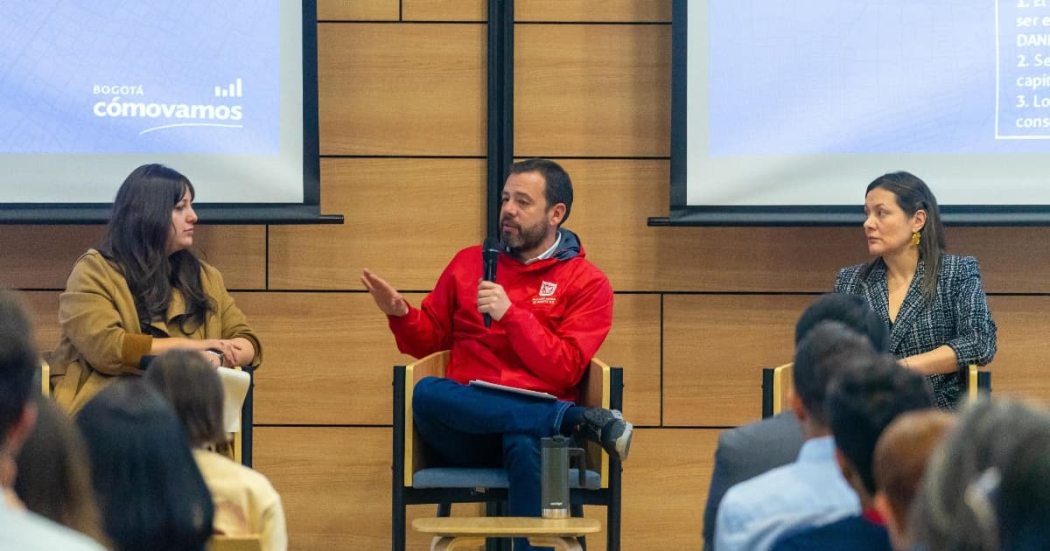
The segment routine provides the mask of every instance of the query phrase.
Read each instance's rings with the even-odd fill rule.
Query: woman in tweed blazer
[[[996,353],[996,326],[989,312],[977,261],[972,256],[946,255],[944,234],[935,197],[922,180],[906,171],[883,175],[868,185],[866,193],[864,229],[872,262],[841,269],[835,283],[835,291],[863,296],[890,328],[890,352],[899,358],[901,365],[927,375],[935,392],[938,408],[955,409],[963,387],[961,375],[970,364],[986,365]]]

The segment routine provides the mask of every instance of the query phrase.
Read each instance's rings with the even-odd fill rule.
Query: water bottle
[[[569,479],[570,457],[578,457],[582,460],[584,452],[579,448],[569,448],[569,438],[561,436],[541,438],[541,514],[543,518],[568,518],[570,514],[570,502]],[[578,470],[580,477],[580,486],[584,486],[585,476],[585,469],[581,463]]]

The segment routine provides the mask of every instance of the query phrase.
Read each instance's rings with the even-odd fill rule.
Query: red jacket
[[[420,308],[409,307],[408,315],[388,318],[400,352],[419,358],[440,350],[452,349],[446,376],[463,384],[475,379],[554,394],[562,399],[573,401],[578,397],[577,386],[591,360],[610,330],[612,319],[613,292],[606,276],[587,260],[576,236],[567,230],[559,230],[563,238],[553,257],[526,265],[505,253],[499,255],[496,282],[503,286],[512,304],[499,321],[493,320],[490,328],[485,328],[476,300],[478,284],[483,275],[481,246],[475,246],[460,251],[445,269],[432,292],[423,300]]]

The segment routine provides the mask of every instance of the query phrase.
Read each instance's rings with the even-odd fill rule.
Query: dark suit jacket
[[[924,262],[920,260],[895,321],[891,323],[889,318],[888,291],[886,280],[886,267],[880,257],[865,278],[859,277],[864,264],[841,269],[835,284],[835,291],[863,296],[890,329],[890,352],[899,359],[929,351],[946,344],[955,351],[960,372],[965,371],[969,364],[985,365],[991,361],[996,351],[996,326],[990,315],[977,261],[971,256],[943,255],[937,279],[935,299],[928,305],[922,295],[922,285],[926,275]],[[963,387],[957,372],[929,377],[936,395],[937,405],[943,409],[954,409]]]
[[[715,454],[715,462],[704,517],[703,537],[705,551],[710,551],[714,544],[714,534],[719,504],[730,487],[777,467],[789,464],[796,460],[804,440],[800,425],[793,411],[788,410],[766,419],[721,432]]]

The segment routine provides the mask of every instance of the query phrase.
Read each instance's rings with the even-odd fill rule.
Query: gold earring
[[[919,245],[921,241],[921,234],[917,231],[912,233],[911,240],[911,244],[914,246],[919,246]]]

